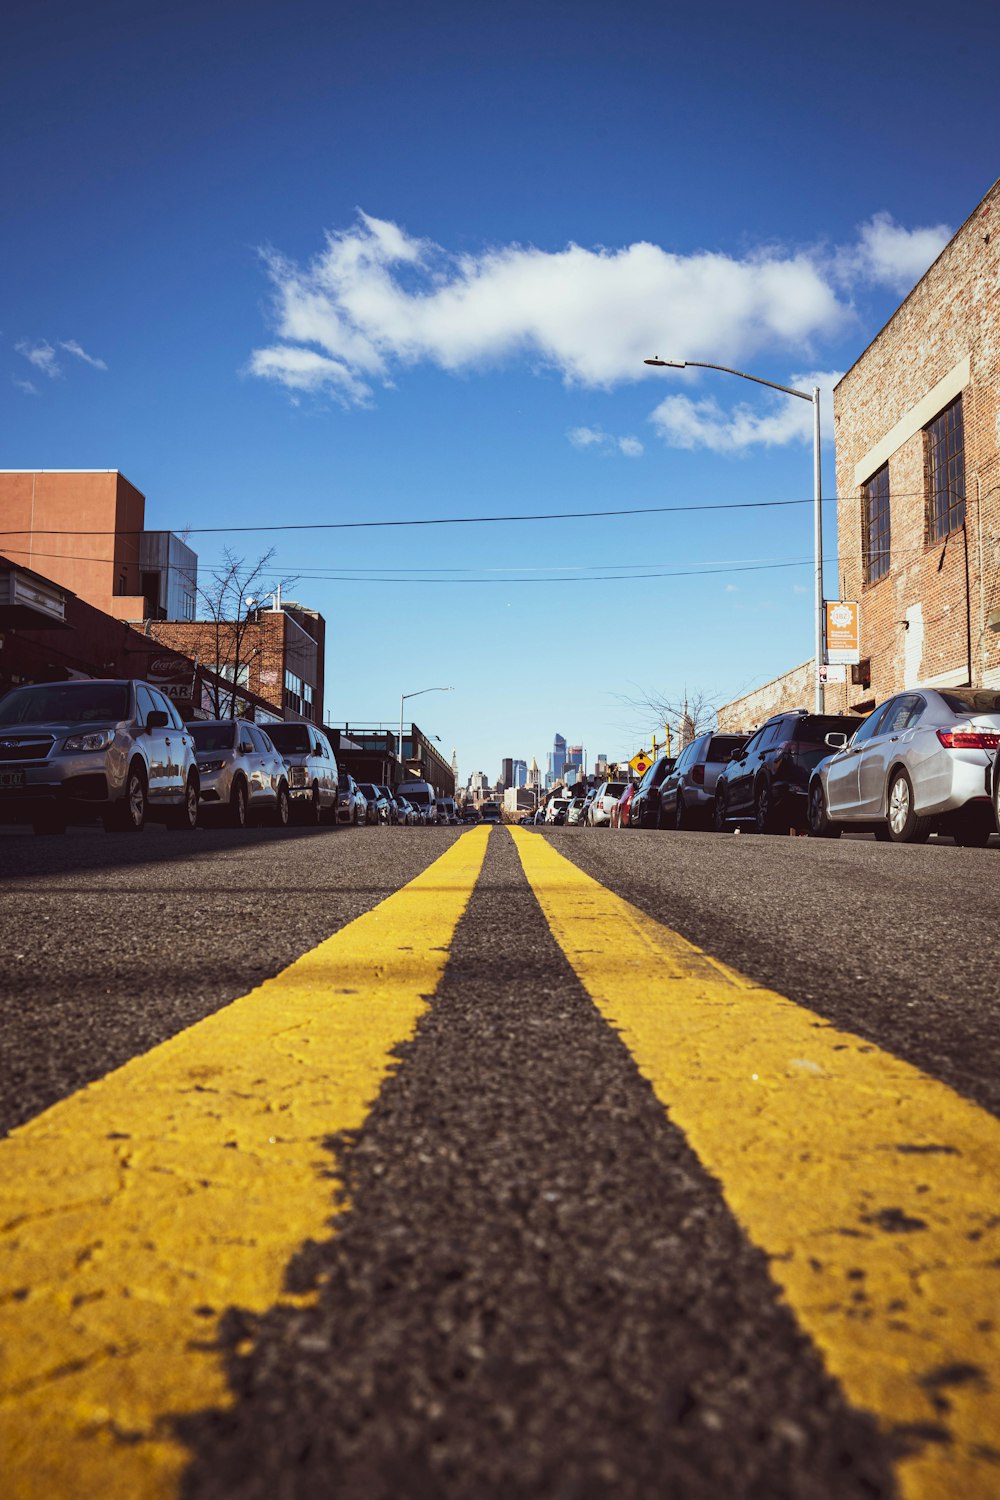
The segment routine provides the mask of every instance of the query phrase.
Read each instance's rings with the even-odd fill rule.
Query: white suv
[[[586,813],[586,820],[589,826],[610,826],[612,810],[623,795],[627,786],[626,781],[605,781],[599,785]]]

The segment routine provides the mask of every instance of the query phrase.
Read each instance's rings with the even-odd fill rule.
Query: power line
[[[269,533],[301,531],[443,526],[613,517],[620,516],[791,507],[815,504],[815,499],[805,499],[727,502],[649,507],[619,508],[589,511],[430,518],[329,522],[288,523],[273,525],[192,527],[179,528],[186,535]],[[31,528],[31,535],[116,536],[140,536],[151,530],[172,530],[166,527],[125,530],[68,531],[64,528],[52,529]],[[0,532],[0,537],[26,535],[25,528]],[[825,499],[824,504],[836,503],[836,495]]]

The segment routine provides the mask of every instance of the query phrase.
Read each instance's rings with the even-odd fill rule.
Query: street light
[[[814,458],[814,557],[815,579],[815,639],[816,671],[814,693],[814,710],[821,714],[824,708],[823,693],[820,676],[823,653],[824,623],[822,507],[821,451],[820,440],[820,389],[814,386],[812,393],[784,386],[729,367],[697,361],[664,359],[657,357],[643,360],[646,365],[682,369],[688,367],[705,368],[728,373],[811,402],[813,406]]]
[[[453,686],[446,687],[433,687],[415,692],[401,695],[400,706],[398,753],[401,764],[403,763],[403,715],[404,703],[410,698],[434,691],[454,691]]]

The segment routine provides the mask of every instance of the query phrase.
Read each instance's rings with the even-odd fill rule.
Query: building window
[[[286,668],[285,677],[285,707],[304,718],[310,720],[314,720],[313,687]]]
[[[195,604],[194,595],[185,592],[182,596],[182,618],[186,621],[194,621]]]
[[[863,564],[865,585],[874,584],[890,571],[890,501],[888,464],[882,466],[862,487]]]
[[[959,396],[925,429],[925,445],[928,481],[927,524],[927,540],[932,542],[946,538],[951,532],[962,527],[965,519],[964,434],[962,400]]]

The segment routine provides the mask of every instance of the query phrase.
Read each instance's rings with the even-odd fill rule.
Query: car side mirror
[[[825,735],[824,743],[832,749],[837,750],[845,748],[848,742],[848,736],[842,732],[832,732]]]
[[[153,709],[148,715],[145,728],[149,731],[161,728],[165,728],[169,726],[169,716],[165,711]]]
[[[730,753],[730,760],[735,761],[740,760],[744,754],[744,750],[740,748],[735,748]]]

